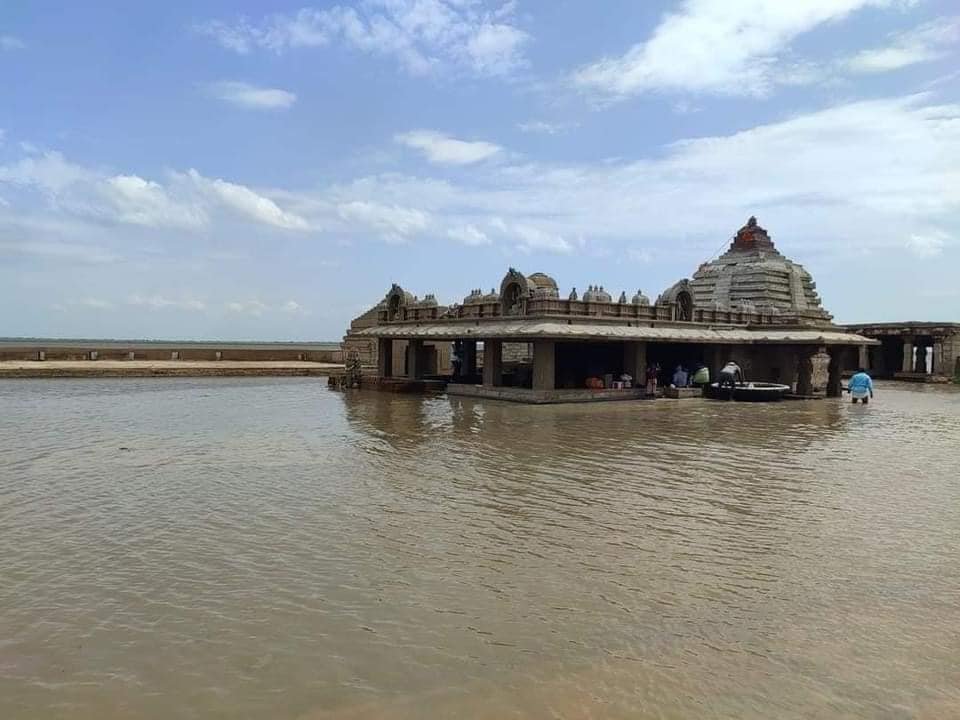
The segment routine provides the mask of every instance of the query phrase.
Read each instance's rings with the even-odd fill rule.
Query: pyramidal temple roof
[[[778,251],[766,230],[759,226],[754,216],[736,234],[728,250],[717,259],[701,265],[689,283],[696,306],[725,310],[738,309],[801,315],[828,322],[833,318],[822,306],[813,278],[802,266],[785,257]]]

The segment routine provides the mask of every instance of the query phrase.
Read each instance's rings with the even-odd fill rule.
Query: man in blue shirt
[[[852,403],[855,404],[860,400],[866,405],[873,396],[873,386],[872,379],[862,367],[850,379],[848,385],[848,389],[851,393]]]

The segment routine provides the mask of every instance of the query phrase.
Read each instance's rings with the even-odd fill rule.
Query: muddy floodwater
[[[876,402],[868,408],[834,400],[757,405],[692,400],[539,407],[364,392],[334,393],[318,379],[0,380],[0,718],[6,720],[229,719],[597,718],[957,718],[960,707],[960,388],[879,384]]]

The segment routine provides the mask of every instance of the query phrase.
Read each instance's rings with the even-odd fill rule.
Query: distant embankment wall
[[[336,343],[280,344],[193,343],[166,342],[162,343],[90,342],[75,343],[59,342],[45,343],[41,342],[0,342],[0,361],[75,360],[126,360],[259,361],[302,361],[332,363],[342,363],[342,351]]]

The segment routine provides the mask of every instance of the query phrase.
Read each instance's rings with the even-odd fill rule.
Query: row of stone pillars
[[[412,380],[422,379],[425,373],[424,350],[424,342],[420,340],[410,340],[406,346],[406,377]],[[393,339],[380,338],[378,342],[377,358],[378,362],[378,375],[382,378],[388,378],[393,377],[394,345]]]
[[[786,348],[783,361],[796,368],[796,392],[800,395],[811,395],[825,390],[829,397],[841,396],[841,372],[844,368],[842,348],[833,348],[829,354],[826,347],[795,347],[791,350]],[[532,389],[542,391],[554,390],[556,386],[556,340],[537,340],[532,343],[533,350]],[[502,385],[502,356],[503,340],[485,339],[484,344],[482,382],[483,386],[494,387]],[[625,342],[623,367],[626,373],[632,376],[638,385],[644,382],[647,366],[647,344],[643,342]],[[461,361],[459,381],[469,380],[477,375],[477,340],[465,340],[458,343]],[[410,340],[407,345],[407,378],[413,380],[422,379],[424,375],[424,343],[420,340]],[[379,377],[388,378],[392,376],[394,347],[392,339],[379,339],[378,344]],[[730,353],[717,345],[713,351],[714,371],[718,369],[722,359],[729,357]],[[860,349],[857,359],[861,367],[866,367],[866,347]]]
[[[945,351],[945,343],[941,340],[909,337],[904,340],[902,372],[939,375],[949,375],[952,371],[950,359]],[[932,349],[931,363],[929,369],[927,364],[928,350]]]

